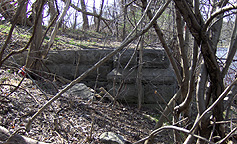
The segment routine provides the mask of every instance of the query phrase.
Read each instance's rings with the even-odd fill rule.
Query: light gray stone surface
[[[77,97],[85,100],[92,100],[94,97],[94,90],[88,87],[83,83],[78,83],[76,84],[62,95],[66,94],[69,95],[73,97]]]
[[[102,142],[104,144],[131,144],[131,143],[125,140],[121,135],[111,132],[105,132],[101,134],[100,137],[100,142]]]

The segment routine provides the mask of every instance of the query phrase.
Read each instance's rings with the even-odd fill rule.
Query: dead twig
[[[101,100],[103,100],[104,97],[108,97],[110,99],[108,100],[114,101],[115,100],[113,96],[102,87],[101,86],[100,90],[103,94],[104,92],[104,95]]]
[[[92,118],[91,127],[89,132],[89,136],[87,137],[88,139],[86,140],[91,141],[92,139],[92,135],[94,128],[94,118]]]
[[[175,126],[164,126],[160,128],[155,130],[148,136],[134,143],[134,144],[138,144],[143,142],[158,134],[164,130],[170,129],[183,132],[189,134],[191,134],[189,130],[179,127]],[[197,138],[201,139],[211,144],[213,144],[215,143],[208,140],[207,139],[195,134],[193,134],[191,135]]]
[[[163,113],[159,119],[159,120],[156,124],[154,128],[155,129],[160,128],[162,126],[165,119],[165,116],[170,115],[168,114],[174,111],[170,111],[173,109],[172,103],[173,105],[173,101],[174,103],[178,98],[179,100],[179,98],[181,95],[181,90],[179,89],[175,95],[171,98],[166,107],[164,111],[163,112]]]
[[[222,143],[234,133],[237,129],[237,127],[236,127],[227,135],[225,136],[227,137],[225,137],[221,140],[217,142],[217,144],[221,144]]]

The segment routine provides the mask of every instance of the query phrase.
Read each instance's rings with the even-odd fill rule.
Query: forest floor
[[[114,132],[121,135],[127,140],[131,142],[137,141],[149,135],[155,124],[155,121],[148,117],[157,115],[156,111],[143,108],[144,109],[139,110],[135,107],[121,104],[117,105],[108,105],[111,103],[107,103],[98,101],[88,101],[77,98],[64,95],[52,103],[33,123],[30,132],[20,131],[17,133],[43,142],[66,143],[99,143],[99,136],[104,132]],[[28,121],[27,119],[37,112],[47,101],[44,92],[37,87],[37,84],[45,82],[43,81],[39,81],[35,82],[30,79],[25,78],[17,90],[15,89],[22,79],[16,72],[10,70],[5,70],[1,69],[0,73],[1,79],[0,102],[1,100],[0,111],[0,125],[6,128],[11,132],[14,132],[26,125]],[[165,132],[156,138],[158,143],[168,143],[170,140],[169,133]],[[50,92],[50,89],[46,90]],[[53,96],[52,94],[49,98]]]
[[[132,106],[121,104],[112,105],[109,103],[97,101],[88,101],[66,95],[62,96],[51,104],[43,113],[34,120],[30,132],[26,132],[23,130],[17,131],[26,126],[28,119],[36,113],[48,100],[46,96],[51,99],[55,93],[53,92],[52,86],[48,88],[46,87],[40,88],[40,85],[55,82],[59,90],[63,84],[58,81],[53,80],[53,78],[43,79],[36,81],[26,78],[21,82],[22,79],[17,72],[17,68],[9,67],[5,65],[0,71],[0,125],[6,128],[12,133],[18,131],[18,134],[26,136],[42,142],[55,143],[99,143],[99,136],[104,132],[113,132],[122,136],[127,140],[131,142],[135,142],[149,135],[155,125],[155,120],[151,117],[158,117],[158,111],[143,108],[139,111],[136,106]],[[91,36],[87,35],[80,37],[76,34],[71,33],[70,36],[64,33],[57,36],[51,50],[80,49],[87,48],[99,48],[97,49],[113,48],[119,45],[119,42],[113,42],[107,39],[103,39],[99,34],[95,33]],[[8,48],[8,52],[14,49],[19,49],[24,47],[30,37],[29,31],[24,31],[19,28],[14,33]],[[156,137],[156,143],[171,143],[172,132],[165,131]],[[3,44],[8,34],[9,27],[1,25],[0,38],[1,44]],[[46,36],[46,41],[48,40]]]

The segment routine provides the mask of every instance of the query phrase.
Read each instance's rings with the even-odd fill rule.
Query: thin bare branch
[[[189,77],[188,61],[187,54],[185,49],[183,28],[183,24],[182,24],[183,22],[181,16],[181,15],[178,10],[177,8],[176,11],[176,22],[178,35],[179,45],[179,50],[181,58],[182,64],[181,62],[182,66],[184,75],[183,76],[183,82],[188,83],[185,81],[188,81]],[[186,83],[185,85],[187,86],[183,86],[187,88],[188,87]]]
[[[200,22],[204,22],[203,21],[200,15],[198,14],[194,14],[192,10],[187,1],[181,0],[183,1],[178,0],[174,0],[175,3],[177,8],[178,8],[186,23],[189,28],[189,29],[192,33],[192,34],[197,41],[198,45],[199,45],[201,41],[198,39],[197,39],[199,36],[200,32],[202,28],[201,27]],[[198,16],[200,17],[197,17]]]
[[[219,144],[220,144],[227,140],[237,129],[237,127],[235,127],[231,132],[226,135],[226,137],[221,140],[216,143]]]
[[[47,48],[46,47],[47,51],[45,55],[46,56],[48,52],[50,49],[50,48],[54,41],[59,27],[60,22],[61,22],[66,14],[67,11],[71,2],[71,0],[68,0],[64,3],[66,3],[62,13],[61,14],[56,22],[55,26],[51,34],[51,36],[49,42],[46,44]]]
[[[11,56],[15,54],[21,53],[27,49],[31,43],[36,33],[36,31],[38,23],[39,18],[41,13],[39,11],[38,15],[37,15],[34,23],[32,35],[25,47],[21,49],[17,50],[12,50],[6,57],[5,55],[5,59],[4,57],[0,62],[0,66],[1,68],[1,64],[5,61]],[[42,4],[39,10],[40,11],[42,11],[43,7],[43,4]]]
[[[84,11],[80,8],[71,3],[70,6],[79,12],[81,12],[87,15],[94,16],[103,20],[107,21],[111,21],[111,20],[104,18],[97,14],[85,11]],[[66,0],[62,0],[64,1]]]
[[[17,86],[5,97],[8,97],[9,96],[18,89],[24,80],[26,75],[21,79],[21,80]]]
[[[230,47],[229,48],[227,59],[225,63],[224,67],[222,71],[222,76],[223,78],[226,74],[232,61],[233,61],[233,59],[237,50],[237,33],[236,35],[237,29],[237,15],[236,13],[235,24],[234,29],[232,34]]]
[[[173,111],[173,106],[172,108],[173,102],[174,102],[178,100],[180,98],[181,94],[181,90],[179,89],[176,93],[170,100],[167,105],[164,111],[163,110],[163,114],[165,114],[160,116],[162,117],[160,117],[158,122],[156,124],[154,128],[155,129],[160,128],[162,126],[165,119],[165,116],[164,115],[169,115],[169,113]]]
[[[19,89],[20,89],[26,92],[37,104],[40,104],[38,100],[29,92],[24,88],[19,87]],[[9,86],[18,87],[16,85],[8,84],[0,84],[0,86],[3,85],[4,86],[5,85]],[[5,99],[8,99],[6,98],[10,95],[8,93],[8,95],[4,97],[1,99],[0,100],[1,101]]]
[[[2,57],[6,48],[7,48],[8,43],[9,43],[14,29],[16,24],[17,24],[17,22],[19,15],[20,15],[23,8],[25,4],[26,0],[22,0],[20,3],[15,15],[13,20],[12,25],[10,29],[7,37],[4,44],[3,45],[0,52],[0,67],[1,67],[3,62],[4,62],[2,59]]]
[[[212,104],[212,105],[205,110],[201,115],[198,120],[199,121],[196,121],[190,131],[191,132],[193,132],[196,127],[197,127],[199,123],[207,113],[213,109],[218,103],[222,101],[222,100],[228,93],[231,89],[237,82],[237,78],[221,93],[221,94]]]
[[[234,10],[232,9],[237,9],[237,4],[231,4],[233,5],[222,7],[224,8],[221,8],[214,12],[211,16],[206,22],[203,27],[203,31],[206,31],[208,27],[214,18],[223,13],[227,11]]]
[[[157,23],[156,21],[153,26],[163,46],[170,61],[175,72],[177,79],[177,80],[180,86],[182,83],[182,78],[179,71],[178,67],[175,61],[173,55],[172,57],[172,53],[165,40],[163,36],[163,34],[160,28]],[[150,20],[152,19],[153,15],[151,12],[150,8],[147,12],[147,14]],[[164,6],[166,6],[167,7],[171,1],[169,0],[168,0]],[[144,6],[148,5],[146,3],[146,1],[142,1]]]
[[[174,126],[164,126],[160,128],[156,130],[155,130],[148,136],[134,143],[134,144],[138,144],[143,142],[152,137],[153,137],[153,136],[158,134],[164,130],[170,129],[183,132],[189,134],[190,134],[190,131],[186,129],[180,127]],[[215,143],[208,140],[207,139],[202,137],[195,134],[191,134],[195,137],[201,139],[211,144],[213,144]]]
[[[44,31],[44,36],[42,37],[46,37],[47,33],[52,25],[53,25],[56,20],[57,20],[59,14],[58,12],[48,26],[45,32]],[[48,54],[48,52],[46,48],[46,53],[42,56],[43,58],[47,56],[46,55]],[[42,44],[44,40],[45,39],[42,39],[41,44],[42,46]],[[47,47],[47,44],[46,45]]]

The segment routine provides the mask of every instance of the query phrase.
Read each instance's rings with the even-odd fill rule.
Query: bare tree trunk
[[[125,39],[126,37],[126,21],[127,17],[126,19],[127,15],[127,7],[126,3],[127,1],[126,0],[122,0],[123,16],[123,28],[122,39]]]
[[[233,32],[231,38],[230,48],[231,46],[232,48],[235,38],[236,40],[237,34],[237,14],[235,14],[235,22]],[[231,51],[231,49],[229,49],[228,54],[229,55]]]
[[[237,50],[237,13],[235,16],[235,20],[233,32],[231,38],[231,40],[227,55],[227,59],[222,71],[222,77],[224,78],[227,73],[228,70],[235,55]],[[237,91],[237,85],[233,86],[233,87],[231,91],[228,95],[229,95],[228,98],[229,98],[227,103],[226,106],[226,114],[225,119],[227,120],[229,118],[229,114],[232,102],[233,102],[234,97],[236,97]],[[237,78],[237,71],[235,74],[235,78]]]
[[[76,10],[74,17],[73,29],[75,30],[77,25],[77,19],[78,15]],[[77,8],[79,5],[79,0],[78,0],[77,4]]]
[[[187,54],[185,49],[184,32],[183,34],[184,28],[184,23],[178,10],[176,8],[176,21],[177,29],[179,44],[179,51],[181,58],[182,75],[182,83],[180,87],[181,87],[181,101],[182,101],[187,97],[189,86],[189,72]],[[188,116],[188,109],[190,108],[188,108],[184,111],[186,111],[184,115],[187,116]]]
[[[60,23],[62,23],[63,19],[66,14],[67,10],[68,11],[71,1],[72,0],[64,0],[65,4],[65,6],[63,10],[55,24],[55,26],[52,32],[51,33],[50,39],[48,43],[46,44],[45,49],[46,49],[44,55],[43,53],[43,57],[44,59],[47,55],[50,49],[50,48],[52,45],[54,41],[59,28]]]
[[[142,77],[142,71],[143,55],[143,50],[144,40],[143,36],[141,36],[140,47],[139,46],[138,57],[139,55],[138,59],[138,63],[137,76],[137,82],[138,98],[138,109],[141,109],[143,98],[143,92]]]
[[[96,31],[99,32],[100,24],[102,13],[103,12],[104,0],[102,0],[101,3],[99,15],[97,25]]]
[[[96,15],[97,15],[95,4],[95,0],[93,0],[93,14]],[[97,24],[98,26],[97,21],[97,17],[94,16],[93,18],[94,22],[94,27],[96,30]]]
[[[223,13],[221,14],[220,14],[214,19],[218,20],[210,29],[210,39],[212,43],[211,44],[212,50],[216,55],[217,47],[217,46],[221,32],[223,20],[221,17],[225,14]],[[211,96],[213,100],[216,100],[221,93],[224,89],[223,79],[221,73],[218,72],[218,75],[220,75],[220,79],[219,80],[220,84],[217,84],[217,83],[210,86],[212,96],[211,94]],[[223,114],[224,110],[223,103],[222,100],[216,107],[213,111],[213,115],[216,119],[218,121],[222,121],[223,119]],[[214,5],[217,3],[219,3],[219,5],[217,5],[217,7],[214,6],[213,12],[212,10],[211,14],[215,12],[215,10],[223,7],[227,4],[222,2],[224,2],[225,1],[220,2],[218,0],[214,0]],[[222,129],[220,125],[217,125],[217,129],[219,134],[222,138],[224,137],[225,129]],[[219,87],[216,87],[217,86]]]
[[[83,13],[82,15],[83,19],[83,30],[88,30],[89,28],[89,24],[87,14]],[[85,1],[84,0],[80,0],[82,11],[86,11],[84,12],[88,11],[86,9]]]
[[[40,66],[39,60],[41,59],[41,55],[43,51],[43,49],[41,47],[41,43],[43,34],[42,23],[42,8],[46,1],[44,0],[38,0],[33,4],[34,6],[33,10],[35,11],[34,18],[33,16],[34,22],[38,17],[38,22],[36,28],[36,33],[37,33],[34,37],[29,49],[26,61],[26,67],[29,69],[39,70]]]
[[[201,115],[206,109],[206,101],[205,97],[204,99],[206,90],[207,82],[207,70],[205,65],[203,61],[201,64],[201,71],[198,77],[197,87],[196,94],[196,99],[198,114]],[[199,131],[199,135],[206,137],[208,137],[210,133],[210,130],[207,128],[209,124],[209,115],[206,115],[202,121],[201,122],[201,129],[204,129],[201,131]]]
[[[49,11],[50,17],[50,21],[51,23],[57,14],[57,11],[54,4],[54,0],[50,0],[48,1]]]
[[[71,2],[70,6],[79,12],[82,12],[83,14],[93,16],[99,18],[100,16],[97,14],[91,12],[85,11],[80,8],[76,6],[72,3]],[[102,18],[101,16],[101,20],[106,21],[112,21],[109,19],[107,19],[103,17]],[[61,0],[64,1],[65,3],[65,0]]]
[[[28,1],[27,1],[24,6],[22,12],[19,17],[18,20],[18,24],[22,25],[26,25],[33,26],[32,25],[32,23],[30,23],[30,25],[29,24],[29,22],[28,22],[26,14]],[[24,0],[18,0],[18,4],[19,3]]]
[[[119,31],[118,24],[118,20],[116,20],[116,18],[118,14],[119,13],[115,10],[113,10],[113,17],[115,20],[115,26],[116,32],[115,30],[116,35],[115,33],[117,40],[119,40]],[[116,8],[117,7],[116,2],[117,4],[116,0],[114,0],[114,8]]]

